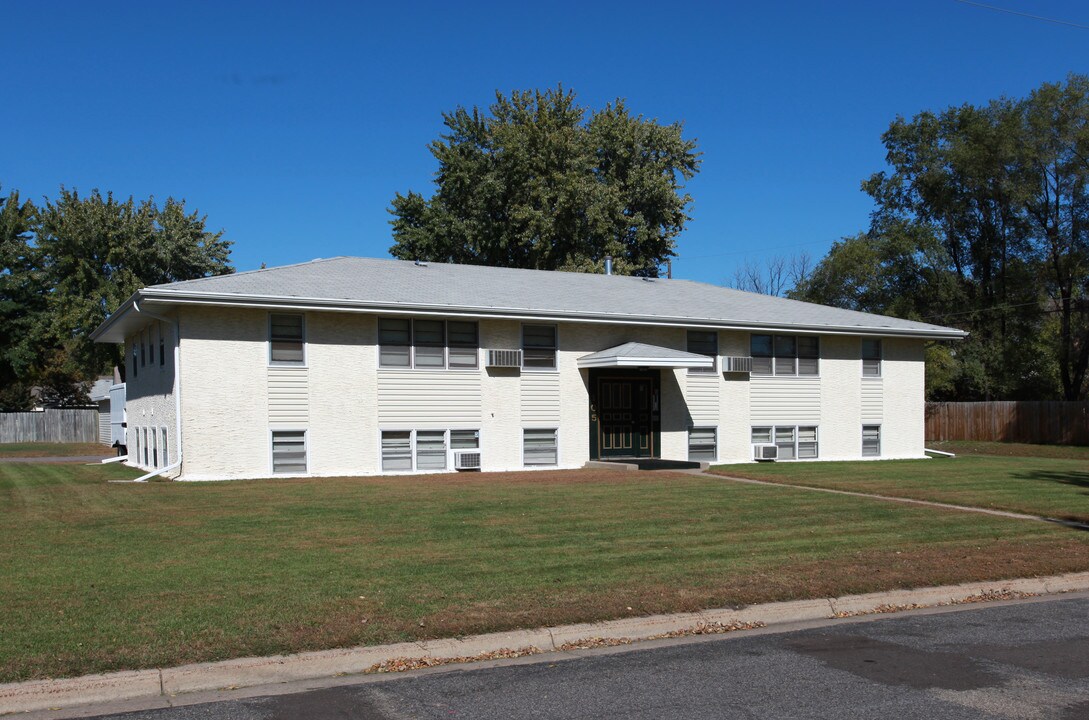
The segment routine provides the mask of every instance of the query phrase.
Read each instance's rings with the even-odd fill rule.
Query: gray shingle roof
[[[790,328],[951,337],[964,336],[962,331],[940,326],[790,300],[691,281],[431,263],[421,266],[409,261],[351,257],[338,257],[299,264],[154,286],[141,291],[140,296],[165,301],[172,299],[231,302],[245,299],[288,304],[355,307],[371,307],[381,310],[434,310],[495,315],[583,319],[750,328]]]
[[[605,366],[626,367],[652,364],[661,367],[713,367],[713,361],[711,357],[644,343],[627,342],[620,345],[580,357],[578,362],[580,367],[601,367]]]

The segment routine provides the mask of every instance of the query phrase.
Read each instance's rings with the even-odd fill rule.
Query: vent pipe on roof
[[[612,275],[612,255],[606,255],[605,258],[604,269],[605,275]]]

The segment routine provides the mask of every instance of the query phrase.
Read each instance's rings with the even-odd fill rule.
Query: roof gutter
[[[717,322],[702,318],[659,316],[641,316],[583,312],[534,313],[514,308],[484,308],[469,306],[440,306],[405,303],[373,303],[340,299],[310,298],[287,296],[243,296],[228,294],[167,291],[151,288],[140,291],[140,300],[185,304],[301,310],[336,310],[346,312],[383,312],[438,316],[455,314],[467,317],[490,319],[546,320],[575,322],[724,329],[729,330],[786,330],[838,335],[868,335],[938,339],[961,339],[968,336],[968,332],[952,329],[921,329],[832,325],[808,325],[804,324]],[[100,335],[109,321],[91,335]]]
[[[175,403],[176,426],[175,437],[175,446],[177,450],[177,460],[173,464],[137,479],[137,481],[142,481],[173,469],[181,467],[183,458],[182,418],[181,407],[181,386],[180,377],[181,373],[180,356],[180,319],[176,317],[172,319],[141,309],[135,296],[129,301],[136,313],[144,315],[154,319],[173,324],[174,328],[173,368],[174,372],[173,392]]]

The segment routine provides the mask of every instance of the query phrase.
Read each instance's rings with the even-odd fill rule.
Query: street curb
[[[723,608],[687,613],[626,618],[610,621],[495,633],[462,638],[434,640],[192,664],[171,668],[120,672],[74,678],[0,684],[0,714],[67,708],[102,702],[166,696],[362,673],[377,666],[406,661],[405,667],[490,658],[506,652],[538,653],[558,651],[586,644],[623,644],[660,637],[726,631],[733,628],[757,627],[892,612],[910,609],[1089,590],[1089,571],[1048,577],[1014,579],[816,599],[761,604],[738,609]]]

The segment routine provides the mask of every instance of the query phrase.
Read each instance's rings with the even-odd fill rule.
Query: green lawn
[[[973,451],[990,451],[987,455],[959,455],[955,458],[874,462],[769,463],[716,466],[711,470],[718,474],[814,487],[839,489],[1013,511],[1048,517],[1089,521],[1089,456],[1079,460],[1073,451],[1082,448],[1060,448],[1051,450],[1052,455],[1069,455],[1065,457],[1011,457],[1001,453],[1010,450],[995,443],[976,444]],[[966,445],[948,448],[953,452],[963,452],[971,448]],[[1017,446],[1023,448],[1043,448],[1048,446]]]
[[[62,456],[70,457],[77,456],[100,456],[104,457],[117,454],[113,448],[97,443],[0,443],[0,459],[7,458]]]
[[[1045,524],[979,516],[772,487],[740,485],[703,477],[605,471],[203,483],[107,484],[109,478],[132,478],[134,472],[117,466],[0,465],[0,682],[301,650],[376,643],[774,600],[1089,569],[1089,535]]]

